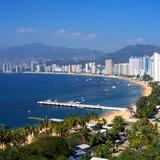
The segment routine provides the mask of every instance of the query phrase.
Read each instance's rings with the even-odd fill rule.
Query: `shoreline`
[[[140,98],[142,96],[149,96],[152,92],[152,88],[146,83],[148,82],[141,81],[136,79],[130,78],[119,76],[107,75],[93,74],[89,74],[81,73],[83,74],[71,73],[61,73],[45,72],[24,72],[19,74],[43,74],[58,75],[62,75],[79,76],[86,76],[95,77],[110,78],[123,80],[128,81],[133,84],[138,85],[140,86],[142,90]],[[105,120],[106,118],[107,123],[111,123],[115,116],[122,116],[125,120],[126,122],[135,121],[138,119],[132,117],[131,113],[129,108],[131,107],[133,111],[136,111],[136,107],[135,102],[126,107],[128,108],[128,109],[124,111],[114,111],[105,112],[99,115],[100,119],[104,118]]]
[[[118,116],[122,116],[126,122],[135,122],[139,119],[133,117],[131,113],[129,108],[131,108],[135,113],[136,111],[136,105],[135,103],[137,102],[135,102],[131,104],[126,111],[113,111],[109,113],[105,113],[100,116],[101,120],[103,117],[107,122],[107,123],[111,124],[114,118],[114,117]],[[146,82],[131,78],[122,77],[122,79],[127,80],[129,80],[131,83],[139,85],[142,89],[141,97],[144,96],[149,96],[152,92],[152,88],[146,83],[148,82]]]

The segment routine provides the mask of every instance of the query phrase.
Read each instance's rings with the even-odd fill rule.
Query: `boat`
[[[84,102],[85,101],[83,96],[82,98],[81,96],[81,101]]]
[[[49,102],[58,102],[58,100],[50,99],[46,100]]]
[[[127,86],[132,86],[129,84],[127,84]]]
[[[74,101],[72,100],[67,103],[74,103]]]
[[[81,104],[81,102],[77,101],[78,102],[74,102],[77,104]]]
[[[117,86],[112,86],[113,89],[117,88],[115,87]]]

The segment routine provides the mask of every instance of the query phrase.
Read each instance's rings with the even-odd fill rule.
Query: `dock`
[[[83,108],[88,109],[92,109],[107,110],[116,110],[123,111],[127,110],[127,108],[117,107],[113,107],[98,105],[99,104],[95,105],[87,104],[83,104],[79,102],[72,102],[74,101],[66,102],[60,102],[53,100],[46,100],[44,101],[38,101],[37,103],[41,105],[55,106],[68,107]]]
[[[63,122],[65,120],[63,119],[51,118],[52,119],[48,119],[49,121],[56,122]]]
[[[28,119],[36,120],[40,121],[44,121],[45,119],[46,118],[39,117],[35,117],[29,116]]]

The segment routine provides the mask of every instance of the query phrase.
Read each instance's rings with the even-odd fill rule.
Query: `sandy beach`
[[[127,122],[133,122],[137,121],[137,119],[132,117],[132,115],[129,109],[125,111],[113,111],[109,113],[106,113],[105,115],[105,113],[100,116],[100,118],[102,118],[106,119],[107,123],[110,124],[111,124],[115,116],[122,116],[125,120]],[[130,82],[141,86],[142,90],[142,95],[140,96],[148,96],[152,93],[152,89],[146,82],[135,79],[126,78],[122,77],[118,77],[123,79],[125,80],[129,80]],[[133,111],[136,111],[136,107],[135,103],[130,105],[132,107]]]

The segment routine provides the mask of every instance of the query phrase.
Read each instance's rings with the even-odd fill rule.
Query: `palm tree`
[[[84,137],[86,141],[88,141],[89,133],[89,131],[87,127],[83,127],[80,131],[81,135]]]
[[[26,143],[27,141],[27,139],[26,134],[24,129],[13,129],[11,133],[12,138],[11,142],[14,148],[15,147],[20,146]]]
[[[77,121],[78,124],[83,127],[86,125],[86,121],[85,117],[79,117]]]
[[[24,129],[26,137],[31,134],[32,134],[32,127],[31,127],[27,125],[24,127]]]
[[[120,116],[116,116],[113,120],[113,128],[119,131],[119,132],[123,130],[124,128],[124,123],[125,123],[124,119]]]
[[[36,125],[32,126],[31,130],[32,130],[33,135],[35,138],[38,134],[40,130],[38,125],[34,126]]]
[[[4,125],[2,127],[1,125],[0,132],[0,142],[2,146],[3,149],[4,145],[6,147],[10,146],[11,138],[11,133],[8,127]]]
[[[67,125],[63,122],[58,122],[60,123],[56,123],[54,126],[54,130],[58,135],[66,137],[64,136],[67,136],[69,133],[69,129]]]

